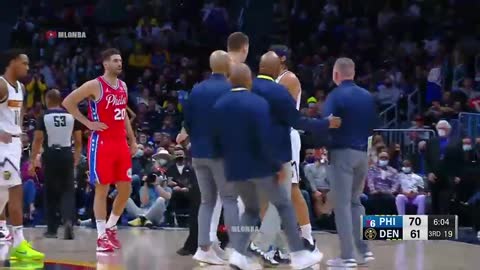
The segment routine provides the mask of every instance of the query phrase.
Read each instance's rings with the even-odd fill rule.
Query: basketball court
[[[95,243],[97,235],[96,230],[85,228],[76,228],[76,239],[72,241],[57,239],[45,239],[42,234],[45,228],[36,228],[34,229],[26,229],[26,236],[32,240],[34,247],[46,253],[46,259],[44,265],[40,263],[5,261],[1,264],[0,269],[50,269],[61,270],[68,269],[75,270],[102,269],[121,270],[125,269],[144,270],[231,269],[227,266],[219,266],[203,267],[198,265],[189,257],[178,256],[175,251],[180,248],[187,235],[187,231],[181,230],[121,229],[118,234],[123,244],[122,252],[101,256],[95,253]],[[377,260],[370,265],[369,269],[382,270],[475,270],[480,264],[480,246],[452,241],[378,241],[371,244]],[[318,246],[325,255],[323,263],[328,259],[338,255],[338,245],[337,236],[329,233],[316,233],[316,238]],[[0,251],[3,259],[8,248],[5,244],[0,244]],[[323,264],[313,269],[340,269],[338,268],[328,268]],[[357,269],[368,269],[366,267],[360,267]],[[287,266],[280,269],[288,269]]]

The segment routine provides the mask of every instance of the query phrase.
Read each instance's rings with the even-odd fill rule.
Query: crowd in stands
[[[380,214],[411,213],[451,213],[475,206],[479,213],[480,195],[476,194],[480,172],[480,134],[460,131],[478,126],[459,128],[458,118],[460,112],[480,112],[480,83],[479,24],[473,24],[477,3],[468,0],[342,1],[293,0],[274,4],[275,12],[287,14],[290,31],[281,39],[291,48],[290,68],[299,75],[302,86],[302,113],[311,117],[321,117],[322,105],[328,94],[334,87],[331,77],[333,63],[337,56],[347,55],[356,61],[356,82],[375,94],[380,112],[393,105],[399,108],[398,118],[400,126],[412,129],[394,138],[388,133],[378,133],[373,137],[369,154],[371,161],[363,200],[369,213]],[[100,48],[119,47],[124,57],[124,78],[129,88],[130,115],[137,133],[139,149],[133,160],[133,192],[126,211],[131,226],[182,225],[188,206],[192,179],[196,175],[189,164],[188,141],[181,145],[174,143],[182,122],[182,104],[188,100],[188,93],[193,85],[209,75],[206,58],[213,49],[223,48],[228,33],[236,29],[237,18],[230,18],[224,1],[182,1],[182,5],[168,1],[128,1],[129,5],[115,4],[105,6],[89,1],[52,7],[47,0],[29,2],[12,31],[13,46],[28,46],[32,48],[31,76],[25,80],[28,111],[25,121],[24,152],[24,180],[26,220],[36,220],[35,215],[41,211],[41,184],[44,179],[40,168],[34,176],[28,174],[28,157],[30,141],[36,118],[43,112],[45,91],[56,87],[65,95],[84,82],[103,73],[99,57]],[[308,133],[302,136],[302,189],[311,209],[312,218],[329,227],[334,223],[321,220],[331,220],[332,211],[328,197],[329,181],[326,172],[328,153],[321,138],[312,138]],[[92,219],[93,187],[86,183],[87,165],[85,159],[76,170],[77,192],[76,202],[80,217],[84,220]],[[50,39],[45,32],[57,29],[61,31],[86,31],[86,39]],[[446,160],[454,160],[447,172],[437,170]],[[416,91],[421,99],[412,101],[408,96]],[[112,15],[108,19],[102,16],[108,8]],[[415,102],[415,111],[408,110],[410,102]],[[480,226],[478,215],[474,226],[479,232]],[[467,222],[472,215],[466,214],[461,217]],[[52,28],[52,21],[63,28]],[[84,139],[88,139],[89,131],[84,130]],[[447,200],[439,205],[438,196]],[[439,125],[441,119],[450,121]],[[116,196],[113,189],[110,198]]]

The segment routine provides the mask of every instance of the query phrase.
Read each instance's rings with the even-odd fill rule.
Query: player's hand
[[[9,133],[2,131],[0,131],[0,142],[7,144],[11,143],[12,141],[12,135]]]
[[[107,129],[108,127],[107,125],[101,122],[91,121],[86,125],[89,130],[96,131],[103,131]]]
[[[429,179],[427,180],[433,183],[435,183],[437,178],[435,174],[433,173],[429,173],[427,178]]]
[[[342,123],[342,119],[340,117],[336,117],[336,116],[331,115],[327,118],[329,122],[329,128],[334,129],[338,128],[340,127]]]
[[[455,184],[459,184],[461,181],[462,180],[458,177],[455,177],[454,180]]]
[[[131,156],[135,156],[137,152],[138,148],[138,146],[136,142],[132,142],[131,144],[130,142],[130,152]]]
[[[177,135],[176,139],[176,143],[179,144],[183,143],[188,137],[189,135],[187,133],[181,132]]]

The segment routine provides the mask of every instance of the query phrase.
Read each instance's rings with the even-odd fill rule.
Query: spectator
[[[402,165],[403,156],[402,155],[401,148],[400,144],[392,144],[389,149],[389,158],[390,156],[389,162],[389,166],[394,168],[397,171],[401,169]]]
[[[310,163],[305,165],[304,170],[305,178],[309,181],[312,192],[311,196],[313,199],[315,215],[318,217],[325,213],[331,211],[325,211],[326,206],[327,202],[327,194],[330,189],[329,184],[327,178],[327,160],[326,156],[321,156],[323,157],[315,158],[315,163]]]
[[[378,156],[378,162],[368,170],[367,179],[367,183],[369,192],[368,196],[367,209],[373,214],[388,214],[392,215],[395,214],[395,199],[394,195],[398,190],[399,186],[398,177],[398,171],[388,165],[389,161],[389,154],[385,151],[381,151]]]
[[[402,172],[398,174],[398,180],[400,184],[400,191],[396,198],[396,203],[397,211],[399,215],[406,215],[406,205],[415,205],[417,208],[417,215],[421,215],[425,214],[426,201],[426,197],[423,193],[424,187],[424,183],[423,178],[413,172],[411,163],[408,159],[403,162]]]
[[[398,102],[402,95],[401,90],[394,85],[391,78],[387,77],[384,81],[383,84],[378,87],[378,91],[376,95],[376,97],[378,104],[382,107],[380,108],[385,109],[392,105],[394,105]]]
[[[454,179],[458,182],[459,162],[462,160],[461,143],[450,137],[451,127],[447,121],[441,119],[436,126],[439,137],[433,138],[428,142],[425,155],[426,161],[427,176],[432,196],[432,214],[448,214],[449,212],[450,200],[452,197]]]
[[[166,174],[169,180],[168,185],[173,189],[172,195],[171,202],[168,208],[169,214],[174,213],[179,214],[185,212],[189,209],[190,199],[189,192],[192,186],[192,183],[196,182],[194,171],[192,167],[186,163],[184,149],[175,150],[174,155],[175,159],[175,163],[170,165],[167,170]],[[168,217],[170,220],[166,221],[170,224],[173,224],[173,216],[169,215]]]
[[[414,152],[410,154],[410,158],[409,159],[411,162],[413,171],[418,172],[416,173],[425,178],[426,174],[426,155],[425,155],[427,143],[424,139],[418,143],[418,147],[417,148]]]
[[[27,108],[31,108],[38,102],[40,102],[40,104],[45,105],[45,93],[47,89],[47,86],[44,80],[44,77],[36,72],[35,73],[30,82],[25,86],[27,93]]]
[[[162,177],[152,173],[143,178],[143,185],[140,190],[139,193],[141,204],[139,208],[130,197],[127,202],[126,209],[127,213],[137,218],[127,223],[131,226],[136,227],[143,226],[150,227],[154,225],[160,225],[163,221],[166,208],[171,197],[171,190],[167,185],[167,181],[166,177]]]

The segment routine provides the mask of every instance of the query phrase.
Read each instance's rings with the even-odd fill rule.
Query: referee
[[[57,219],[57,213],[59,209],[63,219],[65,232],[64,239],[73,239],[73,225],[75,209],[74,173],[74,165],[76,166],[80,158],[82,146],[81,141],[82,135],[79,123],[67,111],[60,107],[62,100],[59,90],[52,89],[46,93],[46,101],[47,109],[44,114],[38,118],[34,136],[30,166],[30,170],[33,175],[38,164],[35,164],[36,158],[39,154],[43,144],[44,151],[42,157],[45,174],[45,198],[47,226],[45,237],[50,238],[56,238],[59,223]],[[75,147],[74,153],[72,155],[72,136],[74,137]]]

